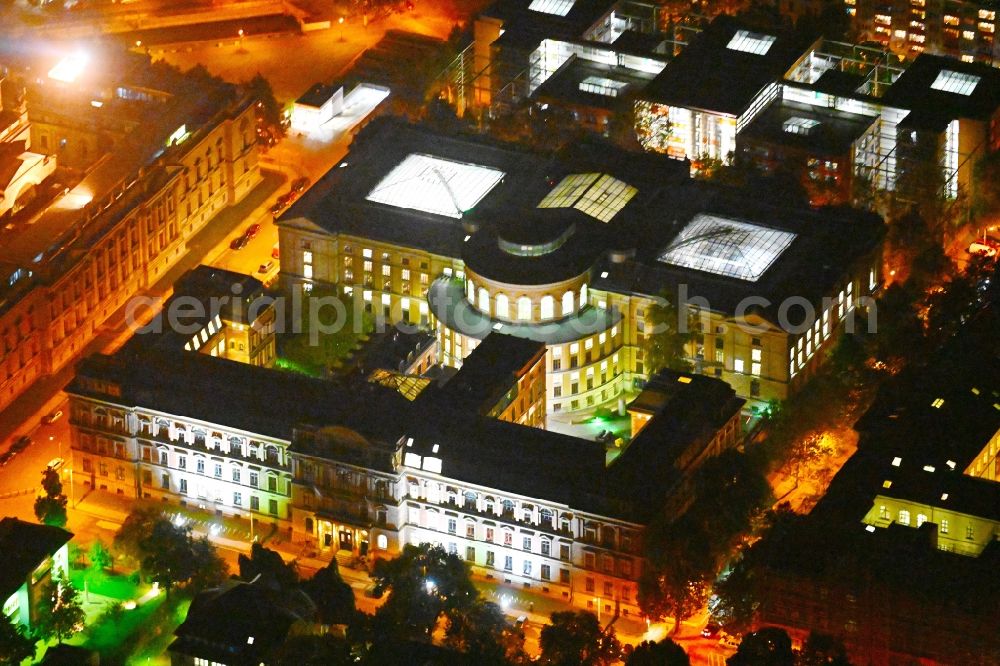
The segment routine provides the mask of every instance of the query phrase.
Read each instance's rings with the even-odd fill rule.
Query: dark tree
[[[772,627],[766,627],[744,637],[740,644],[736,653],[726,661],[729,666],[795,666],[795,659],[789,636],[783,629]]]
[[[597,618],[593,613],[582,611],[565,611],[552,613],[551,624],[544,626],[541,631],[540,644],[541,650],[540,663],[549,666],[606,666],[616,661],[620,654],[620,645],[612,628],[602,630]]]
[[[203,589],[219,583],[224,579],[226,571],[225,565],[207,538],[194,538],[189,528],[179,527],[163,517],[152,525],[151,533],[139,542],[138,547],[141,556],[141,569],[145,575],[165,588],[168,593],[176,586],[186,586],[194,590]]]
[[[160,509],[149,505],[140,505],[133,508],[114,537],[113,547],[118,553],[135,561],[141,561],[144,554],[140,547],[140,543],[149,537],[153,530],[154,526],[165,519]]]
[[[301,587],[317,606],[321,621],[326,624],[348,624],[355,616],[355,598],[351,587],[341,577],[335,560],[331,560],[330,564],[317,572],[313,577],[302,582]]]
[[[1000,151],[995,151],[988,152],[976,162],[973,172],[974,176],[973,184],[972,203],[973,211],[978,215],[989,215],[1000,212]]]
[[[250,556],[242,554],[238,555],[239,579],[249,582],[260,576],[263,583],[282,589],[292,589],[298,584],[299,580],[297,569],[293,563],[285,563],[280,554],[257,543],[252,543]]]
[[[478,597],[478,592],[472,584],[465,563],[456,555],[449,553],[439,546],[423,545],[407,545],[399,556],[390,560],[377,560],[372,576],[379,591],[388,591],[389,597],[378,610],[375,617],[377,624],[401,640],[428,640],[440,616],[453,617],[459,612],[469,609]]]
[[[38,618],[36,633],[43,640],[56,639],[59,643],[79,632],[84,626],[85,614],[79,600],[79,593],[62,572],[56,572],[44,585],[38,601]]]
[[[666,638],[658,642],[644,641],[639,644],[625,660],[625,666],[689,666],[690,662],[689,657],[682,647],[670,639]]]
[[[91,567],[98,573],[102,572],[113,565],[113,558],[109,550],[99,538],[94,540],[89,551],[89,556]]]
[[[46,524],[61,527],[65,526],[67,521],[67,497],[62,491],[62,486],[58,471],[48,468],[42,472],[42,486],[45,494],[36,498],[34,505],[34,511],[38,520]]]
[[[27,659],[33,659],[36,651],[35,641],[30,638],[22,626],[13,622],[10,617],[0,614],[0,663],[16,665]]]
[[[345,666],[356,663],[351,654],[350,646],[346,640],[329,634],[323,635],[299,635],[289,637],[285,642],[276,652],[272,654],[269,663],[275,666]]]
[[[467,659],[474,664],[503,666],[512,662],[519,662],[524,659],[523,646],[523,633],[515,631],[509,624],[502,611],[495,603],[484,601],[479,599],[470,606],[458,610],[450,615],[445,637],[446,646],[465,653]]]
[[[797,666],[851,666],[843,642],[837,638],[824,634],[812,632],[808,637],[796,660]]]
[[[287,130],[281,105],[276,99],[270,84],[259,72],[248,82],[243,85],[256,100],[257,134],[258,144],[265,146],[272,146],[285,136]]]

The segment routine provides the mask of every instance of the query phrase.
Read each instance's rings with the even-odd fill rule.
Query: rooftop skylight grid
[[[568,175],[549,192],[538,205],[539,208],[562,208],[573,207],[603,222],[608,222],[638,193],[637,189],[606,174],[590,173]]]
[[[738,30],[727,45],[727,49],[758,55],[765,55],[776,40],[775,36],[751,32],[746,30]]]
[[[764,227],[748,223],[710,215],[699,214],[685,227],[671,245],[660,255],[659,260],[666,263],[751,282],[756,282],[790,245],[796,237],[795,233]]]
[[[941,70],[932,84],[931,88],[936,90],[968,96],[973,93],[980,80],[979,76],[947,70]]]
[[[609,222],[637,193],[637,189],[623,182],[608,175],[602,175],[598,181],[583,194],[575,204],[575,208],[605,223]]]
[[[565,177],[544,197],[537,207],[542,208],[560,208],[571,207],[600,175],[599,173],[588,173],[584,174],[572,174]]]
[[[615,98],[622,94],[628,86],[627,82],[620,81],[603,77],[593,76],[589,76],[579,83],[579,89],[584,92],[593,93]]]
[[[532,0],[528,8],[530,10],[560,16],[566,16],[573,7],[575,0]]]
[[[799,117],[795,116],[787,120],[783,123],[783,130],[788,133],[805,135],[810,134],[812,130],[821,123],[817,120]]]
[[[386,175],[371,191],[366,198],[370,201],[460,219],[463,214],[476,206],[504,177],[505,173],[499,170],[474,164],[463,163],[418,153],[409,155]]]

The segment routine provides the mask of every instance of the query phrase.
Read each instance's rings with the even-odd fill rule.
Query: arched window
[[[495,513],[495,503],[493,497],[486,497],[484,500],[484,511],[487,513]]]
[[[378,550],[386,550],[388,547],[388,540],[386,534],[379,534],[376,538],[376,546]]]
[[[496,300],[494,316],[501,318],[509,318],[509,301],[507,296],[501,293],[496,295]]]
[[[550,529],[554,528],[553,519],[553,514],[551,510],[546,508],[542,508],[539,513],[540,521],[539,521],[542,526]]]
[[[567,316],[573,313],[574,307],[574,291],[567,291],[564,295],[562,301],[562,315]]]
[[[470,279],[466,282],[467,298],[470,303],[475,303],[475,286],[472,280]]]
[[[588,302],[588,286],[585,282],[580,289],[580,309],[584,308]]]
[[[502,500],[503,514],[509,514],[512,518],[514,511],[514,505],[513,500],[507,499]]]
[[[312,518],[307,517],[305,520],[305,532],[312,534],[313,532],[313,522]]]
[[[517,302],[518,320],[529,320],[531,317],[531,300],[527,297],[520,297]]]
[[[484,288],[480,287],[478,292],[479,302],[478,306],[479,310],[484,313],[489,314],[489,305],[490,299],[488,291]]]
[[[554,318],[554,297],[547,295],[541,299],[540,316],[542,320]]]

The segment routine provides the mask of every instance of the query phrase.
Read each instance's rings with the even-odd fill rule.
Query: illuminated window
[[[958,17],[953,15],[949,15],[945,14],[943,20],[945,25],[954,26],[959,25],[960,21]]]
[[[379,534],[376,538],[376,545],[377,549],[382,550],[386,550],[388,547],[388,540],[386,534]]]
[[[580,82],[578,86],[580,91],[592,93],[615,98],[622,94],[628,86],[627,82],[620,81],[603,77],[593,76],[589,76]]]
[[[680,233],[659,257],[658,261],[752,282],[757,281],[791,244],[796,237],[794,233],[711,215],[698,214]]]
[[[550,319],[554,317],[554,297],[547,295],[541,299],[541,311],[540,315],[542,319]]]
[[[765,55],[776,40],[776,37],[770,35],[755,33],[745,30],[738,30],[727,45],[727,49],[758,55]]]
[[[940,534],[948,534],[949,528],[949,523],[948,519],[940,519],[939,524]]]
[[[529,320],[531,317],[531,300],[527,297],[520,297],[517,302],[517,309],[518,319],[523,320]]]
[[[501,318],[509,318],[509,301],[507,296],[503,294],[498,294],[496,297],[496,305],[495,316]]]
[[[482,312],[487,313],[489,312],[489,307],[490,297],[488,291],[484,288],[480,288],[478,293],[479,301],[478,307]]]
[[[937,398],[932,401],[931,406],[934,408],[938,409],[943,406],[943,405],[945,401],[941,398]]]
[[[956,72],[949,70],[941,70],[931,86],[932,89],[967,96],[971,95],[974,91],[980,80],[979,76]]]
[[[573,313],[574,307],[575,295],[573,291],[567,291],[564,295],[562,301],[562,315],[567,316]]]
[[[475,164],[457,162],[415,152],[407,157],[387,174],[367,195],[367,200],[377,203],[455,218],[459,218],[482,200],[504,177],[504,172]]]
[[[990,34],[994,33],[995,28],[994,24],[990,23],[980,22],[977,27],[982,31]]]
[[[898,513],[898,522],[902,525],[908,526],[910,523],[910,514],[908,510],[901,509]]]
[[[970,30],[964,30],[962,34],[963,39],[971,41],[975,39],[975,32]]]
[[[580,309],[584,308],[588,303],[588,286],[585,282],[580,289]]]
[[[313,255],[311,251],[303,251],[303,263],[308,264],[312,263],[313,259]],[[346,260],[345,263],[346,266]]]
[[[566,16],[570,11],[575,3],[575,0],[533,0],[529,5],[528,10],[533,11],[560,16]]]
[[[741,359],[734,359],[734,371],[738,373],[744,372],[744,361]]]
[[[544,197],[537,208],[564,208],[573,207],[603,222],[608,222],[638,193],[637,189],[609,175],[597,173],[572,174],[565,177]]]

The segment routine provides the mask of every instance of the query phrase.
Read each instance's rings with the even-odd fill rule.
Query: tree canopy
[[[687,654],[682,647],[669,638],[665,638],[659,642],[643,641],[633,649],[624,661],[625,666],[689,666],[690,660]]]
[[[42,473],[41,483],[45,494],[36,498],[34,505],[34,511],[38,520],[43,523],[63,528],[67,522],[67,497],[62,491],[62,484],[57,470],[46,468]]]
[[[12,619],[4,614],[0,614],[0,663],[16,665],[27,659],[33,659],[36,651],[35,641],[28,636],[22,625],[14,623]]]
[[[85,614],[79,599],[79,593],[62,571],[56,571],[43,586],[38,601],[36,634],[44,640],[55,639],[60,643],[83,629]]]
[[[542,628],[540,639],[541,654],[539,663],[549,666],[606,666],[616,661],[620,654],[620,644],[612,627],[603,631],[596,616],[588,611],[562,611],[551,614],[551,623]]]
[[[250,582],[259,576],[264,584],[282,589],[292,589],[298,584],[299,580],[297,569],[293,563],[285,563],[280,554],[256,542],[252,544],[249,556],[242,554],[238,556],[239,579]]]

